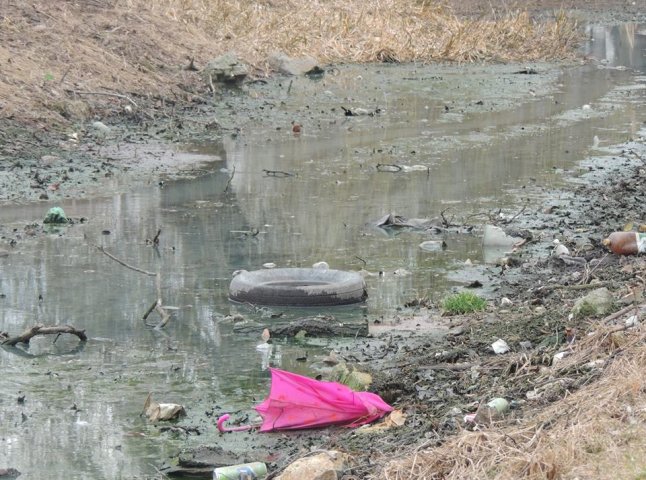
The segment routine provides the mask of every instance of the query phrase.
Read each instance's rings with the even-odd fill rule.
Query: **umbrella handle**
[[[254,427],[251,425],[246,425],[235,427],[226,427],[225,422],[230,418],[230,414],[224,414],[218,418],[217,424],[217,428],[221,433],[231,432],[246,431],[251,429]]]

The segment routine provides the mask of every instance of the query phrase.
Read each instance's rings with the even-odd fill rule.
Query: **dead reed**
[[[403,0],[316,0],[312,1],[280,0],[250,2],[231,0],[154,0],[145,4],[138,0],[129,0],[129,8],[135,10],[147,5],[153,10],[189,27],[205,32],[219,44],[235,50],[248,60],[259,65],[273,50],[280,50],[290,55],[310,55],[323,62],[434,61],[442,60],[466,62],[490,60],[503,61],[565,58],[570,55],[578,37],[576,23],[561,13],[552,20],[544,23],[534,22],[527,13],[506,11],[496,18],[469,20],[459,18],[442,2]]]
[[[543,408],[527,405],[525,418],[518,421],[498,424],[480,431],[464,431],[438,448],[419,451],[412,451],[402,459],[389,462],[378,477],[388,480],[487,479],[626,478],[640,478],[646,471],[646,396],[646,331],[634,331],[629,333],[622,328],[600,326],[594,334],[587,336],[573,348],[572,354],[551,367],[548,377],[555,380],[566,373],[571,377],[585,372],[588,368],[601,368],[600,377],[577,391]]]
[[[189,102],[198,77],[185,68],[194,63],[199,67],[224,52],[234,51],[260,75],[269,73],[268,56],[276,50],[294,56],[312,55],[322,64],[333,62],[525,61],[559,59],[572,56],[579,35],[575,22],[561,13],[549,21],[537,22],[521,11],[508,11],[477,20],[459,18],[443,3],[421,0],[256,0],[122,0],[77,2],[37,0],[33,2],[9,2],[0,17],[0,63],[5,66],[0,77],[0,104],[4,116],[40,122],[44,120],[75,120],[91,117],[88,105],[98,102],[79,101],[76,92],[110,92],[132,96]]]

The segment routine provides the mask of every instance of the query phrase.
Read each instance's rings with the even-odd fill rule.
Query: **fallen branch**
[[[265,177],[270,177],[283,178],[290,177],[294,176],[294,174],[290,172],[279,171],[263,169],[263,171],[265,175]]]
[[[96,249],[103,253],[110,258],[125,267],[134,271],[150,276],[156,276],[158,273],[150,272],[146,271],[130,265],[116,257],[108,252],[101,246],[93,245]]]
[[[604,323],[608,323],[618,318],[634,309],[636,309],[636,305],[630,305],[621,309],[614,313],[603,318],[601,322]]]
[[[232,172],[227,182],[226,186],[224,190],[224,193],[226,193],[229,191],[230,185],[234,177],[236,169],[236,167],[237,166],[233,165]]]
[[[75,91],[71,91],[76,95],[89,95],[106,96],[110,96],[127,100],[130,103],[136,108],[138,108],[138,105],[129,97],[125,95],[121,94],[106,92],[89,92]]]
[[[31,338],[37,335],[48,335],[55,334],[59,335],[65,333],[76,335],[83,342],[87,341],[87,337],[84,330],[79,330],[74,327],[68,325],[62,326],[53,326],[35,325],[18,336],[6,339],[2,343],[3,345],[14,346],[18,343],[23,343],[28,344]]]

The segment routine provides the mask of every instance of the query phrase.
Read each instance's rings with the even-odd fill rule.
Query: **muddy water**
[[[132,193],[62,204],[69,217],[89,219],[29,242],[20,242],[1,263],[0,330],[15,334],[38,322],[69,324],[86,329],[90,340],[82,346],[73,338],[35,338],[28,348],[0,349],[0,467],[17,467],[25,478],[129,478],[153,475],[161,461],[185,446],[220,443],[226,448],[238,448],[214,433],[214,419],[204,412],[244,409],[258,402],[267,390],[269,363],[306,374],[316,370],[326,349],[325,342],[299,344],[275,342],[270,349],[257,348],[259,338],[235,334],[225,315],[238,312],[256,320],[270,313],[232,306],[225,294],[234,269],[254,269],[269,261],[281,266],[306,266],[323,259],[335,268],[385,273],[367,277],[370,297],[367,305],[332,311],[339,317],[386,317],[405,301],[418,296],[440,297],[449,289],[479,278],[490,285],[492,272],[484,265],[478,232],[435,235],[419,232],[386,232],[373,223],[390,212],[413,218],[445,217],[478,224],[500,208],[509,216],[521,210],[524,198],[543,199],[544,190],[561,186],[583,160],[636,134],[644,117],[644,26],[622,26],[611,29],[591,27],[587,53],[602,60],[599,64],[564,69],[540,65],[538,75],[517,74],[524,66],[476,67],[346,67],[320,82],[297,80],[276,99],[263,85],[249,91],[271,110],[272,127],[258,119],[257,127],[226,143],[177,150],[203,157],[206,174],[196,179],[154,184]],[[181,424],[199,426],[202,436],[161,432],[139,416],[148,391],[161,401],[186,404],[189,416]],[[161,332],[145,326],[140,318],[156,297],[152,279],[115,263],[90,246],[100,244],[127,263],[146,270],[162,272],[163,303],[175,307],[170,324]],[[1,222],[23,230],[25,217],[39,223],[48,205],[3,209]],[[385,110],[374,116],[343,117],[338,106]],[[419,165],[425,169],[395,173],[378,171],[377,164]],[[418,244],[429,239],[446,240],[447,250],[423,251]],[[296,137],[288,130],[290,119],[306,120],[303,132]],[[162,227],[160,249],[146,243]],[[307,352],[307,363],[295,360]],[[475,266],[462,268],[468,258]]]

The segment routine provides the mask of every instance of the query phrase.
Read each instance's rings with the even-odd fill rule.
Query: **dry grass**
[[[277,49],[292,55],[311,55],[324,62],[370,62],[388,59],[401,62],[443,60],[458,61],[495,60],[528,60],[560,58],[569,55],[577,37],[575,23],[560,14],[553,22],[542,24],[534,23],[526,13],[509,12],[496,19],[463,20],[454,15],[443,3],[427,1],[399,0],[370,0],[366,1],[324,0],[315,1],[279,0],[254,2],[226,0],[153,0],[151,8],[180,22],[210,33],[217,42],[235,49],[252,62],[260,65],[268,54]],[[141,2],[131,0],[132,9]]]
[[[379,477],[389,480],[474,479],[633,479],[646,478],[646,332],[642,331],[627,333],[616,327],[601,327],[592,335],[588,336],[577,345],[572,355],[553,366],[546,377],[556,379],[565,374],[572,376],[585,372],[587,363],[593,360],[605,360],[606,367],[598,380],[585,386],[576,392],[542,409],[526,407],[525,418],[515,423],[500,424],[481,431],[465,431],[438,448],[413,452],[403,459],[390,462]]]
[[[498,18],[467,20],[457,18],[445,4],[420,0],[313,1],[279,0],[128,0],[70,2],[38,0],[34,2],[4,2],[0,20],[0,105],[2,115],[21,119],[64,119],[83,115],[70,100],[76,98],[74,91],[101,91],[174,100],[189,100],[198,76],[182,69],[193,56],[198,67],[225,51],[234,50],[260,74],[268,72],[267,56],[278,49],[292,56],[312,55],[322,63],[334,62],[413,61],[429,62],[443,60],[463,62],[556,59],[571,56],[578,37],[575,23],[563,15],[544,23],[536,23],[524,12],[506,12]],[[85,103],[110,101],[105,97],[100,99],[83,97]]]

